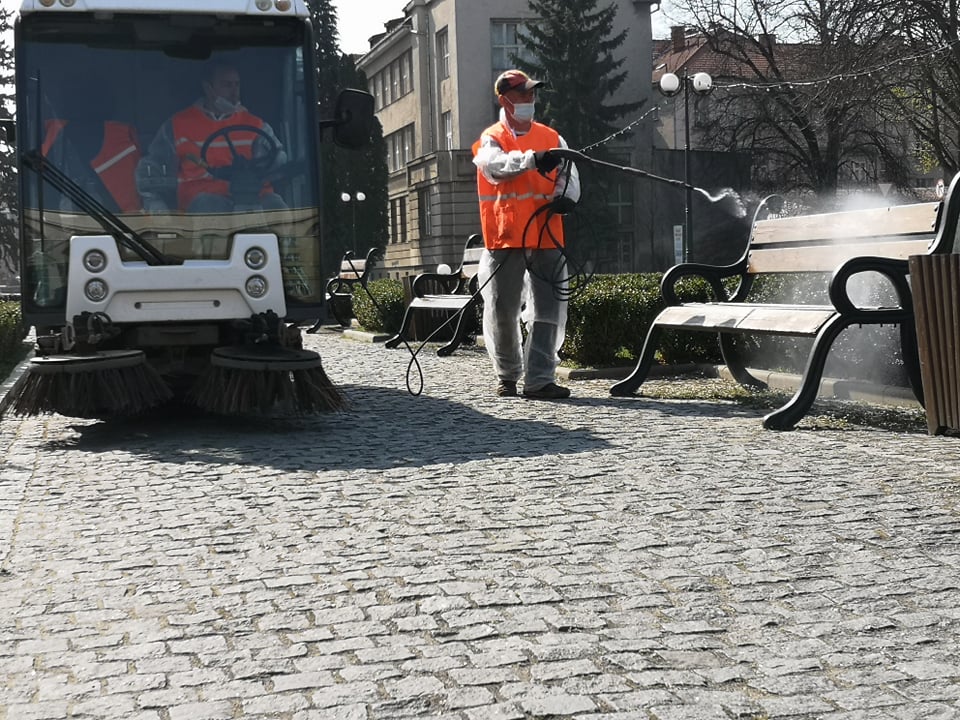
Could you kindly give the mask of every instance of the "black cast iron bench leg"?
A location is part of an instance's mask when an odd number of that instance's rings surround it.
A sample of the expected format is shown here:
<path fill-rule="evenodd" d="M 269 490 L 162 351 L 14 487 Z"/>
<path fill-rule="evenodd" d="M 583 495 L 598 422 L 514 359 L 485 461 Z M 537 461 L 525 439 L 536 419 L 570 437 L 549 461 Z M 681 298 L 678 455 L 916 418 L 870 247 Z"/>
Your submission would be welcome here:
<path fill-rule="evenodd" d="M 609 391 L 612 396 L 623 397 L 633 395 L 645 380 L 652 365 L 661 331 L 657 324 L 652 324 L 649 330 L 635 368 L 630 375 L 612 386 Z"/>
<path fill-rule="evenodd" d="M 800 386 L 792 398 L 780 408 L 764 417 L 763 425 L 766 429 L 777 430 L 791 430 L 808 411 L 817 397 L 827 357 L 836 337 L 852 323 L 842 316 L 838 315 L 830 319 L 820 330 L 815 339 L 802 379 Z"/>

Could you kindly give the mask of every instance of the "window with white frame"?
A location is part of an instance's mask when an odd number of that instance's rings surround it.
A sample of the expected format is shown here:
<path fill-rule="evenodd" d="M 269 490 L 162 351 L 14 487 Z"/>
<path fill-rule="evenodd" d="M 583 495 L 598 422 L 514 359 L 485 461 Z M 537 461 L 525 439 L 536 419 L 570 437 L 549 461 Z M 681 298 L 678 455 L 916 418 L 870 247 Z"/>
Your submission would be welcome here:
<path fill-rule="evenodd" d="M 430 188 L 425 188 L 418 191 L 418 221 L 420 237 L 425 238 L 433 235 L 433 203 Z"/>
<path fill-rule="evenodd" d="M 414 83 L 412 67 L 412 51 L 408 50 L 384 68 L 372 76 L 371 82 L 374 89 L 375 107 L 378 110 L 413 92 L 414 88 Z"/>
<path fill-rule="evenodd" d="M 415 124 L 410 124 L 385 137 L 387 152 L 387 168 L 390 173 L 402 170 L 415 156 Z"/>
<path fill-rule="evenodd" d="M 443 149 L 450 150 L 454 149 L 452 111 L 447 111 L 442 114 L 441 119 L 445 145 Z"/>
<path fill-rule="evenodd" d="M 436 33 L 436 53 L 438 68 L 438 74 L 440 79 L 444 79 L 450 77 L 449 62 L 449 37 L 447 28 L 443 28 Z"/>
<path fill-rule="evenodd" d="M 492 20 L 491 24 L 492 66 L 495 76 L 503 71 L 516 67 L 515 57 L 524 60 L 532 60 L 531 54 L 522 43 L 520 36 L 523 31 L 523 23 L 516 20 Z"/>

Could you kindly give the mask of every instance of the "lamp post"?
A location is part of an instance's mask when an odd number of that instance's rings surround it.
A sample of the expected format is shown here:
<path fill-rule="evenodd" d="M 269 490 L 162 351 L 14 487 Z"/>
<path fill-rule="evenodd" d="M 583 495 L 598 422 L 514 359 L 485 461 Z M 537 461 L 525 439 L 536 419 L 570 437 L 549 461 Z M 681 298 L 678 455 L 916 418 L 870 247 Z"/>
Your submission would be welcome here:
<path fill-rule="evenodd" d="M 676 96 L 682 89 L 684 105 L 684 180 L 686 184 L 685 195 L 685 227 L 683 241 L 683 260 L 687 261 L 693 234 L 690 133 L 689 90 L 699 95 L 707 95 L 712 89 L 712 78 L 707 72 L 699 72 L 689 77 L 685 69 L 681 78 L 673 73 L 664 73 L 661 77 L 659 84 L 660 92 L 669 97 Z"/>
<path fill-rule="evenodd" d="M 365 201 L 366 197 L 365 193 L 361 191 L 358 191 L 352 195 L 346 192 L 341 193 L 341 201 L 345 203 L 351 203 L 353 200 L 352 211 L 352 242 L 351 249 L 356 251 L 356 214 L 357 204 Z"/>

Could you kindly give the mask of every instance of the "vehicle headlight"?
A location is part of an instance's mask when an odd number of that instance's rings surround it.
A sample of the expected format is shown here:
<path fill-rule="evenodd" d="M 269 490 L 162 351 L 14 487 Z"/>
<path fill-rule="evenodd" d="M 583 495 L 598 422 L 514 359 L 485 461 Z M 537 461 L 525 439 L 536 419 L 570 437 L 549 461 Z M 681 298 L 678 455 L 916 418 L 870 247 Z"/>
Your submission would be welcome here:
<path fill-rule="evenodd" d="M 253 270 L 260 270 L 267 264 L 267 254 L 262 248 L 256 247 L 252 247 L 246 251 L 244 258 L 246 265 Z"/>
<path fill-rule="evenodd" d="M 266 11 L 270 9 L 271 5 L 270 0 L 256 0 L 256 7 L 262 11 Z"/>
<path fill-rule="evenodd" d="M 266 295 L 268 288 L 267 280 L 264 277 L 257 275 L 251 277 L 246 281 L 245 288 L 248 295 L 253 298 L 258 299 Z"/>
<path fill-rule="evenodd" d="M 89 250 L 83 257 L 83 264 L 85 269 L 89 272 L 94 273 L 98 273 L 104 270 L 107 265 L 107 257 L 101 250 Z"/>
<path fill-rule="evenodd" d="M 275 5 L 276 9 L 283 12 L 290 10 L 291 6 L 291 0 L 276 0 Z"/>
<path fill-rule="evenodd" d="M 108 287 L 106 282 L 101 279 L 91 279 L 86 284 L 84 288 L 84 293 L 87 299 L 93 302 L 101 302 L 108 296 Z"/>

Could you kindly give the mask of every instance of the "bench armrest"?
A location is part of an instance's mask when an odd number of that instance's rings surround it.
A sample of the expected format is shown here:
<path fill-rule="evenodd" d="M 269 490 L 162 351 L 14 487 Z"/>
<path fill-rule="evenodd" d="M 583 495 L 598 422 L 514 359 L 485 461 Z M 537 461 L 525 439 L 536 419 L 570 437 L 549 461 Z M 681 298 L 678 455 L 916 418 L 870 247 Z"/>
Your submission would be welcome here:
<path fill-rule="evenodd" d="M 900 311 L 912 311 L 912 293 L 908 282 L 909 265 L 907 260 L 869 256 L 862 256 L 848 260 L 835 270 L 830 280 L 829 291 L 830 301 L 839 313 L 847 315 L 884 312 L 875 308 L 861 308 L 850 298 L 847 285 L 849 280 L 858 273 L 871 272 L 878 273 L 886 277 L 896 294 L 899 307 L 890 309 Z"/>
<path fill-rule="evenodd" d="M 696 263 L 681 263 L 670 268 L 664 275 L 661 281 L 661 292 L 667 305 L 678 305 L 682 304 L 676 292 L 676 286 L 683 279 L 690 277 L 703 279 L 710 285 L 718 300 L 723 301 L 729 300 L 729 295 L 723 283 L 725 279 L 735 277 L 744 277 L 745 263 L 742 261 L 732 265 L 720 266 Z"/>

